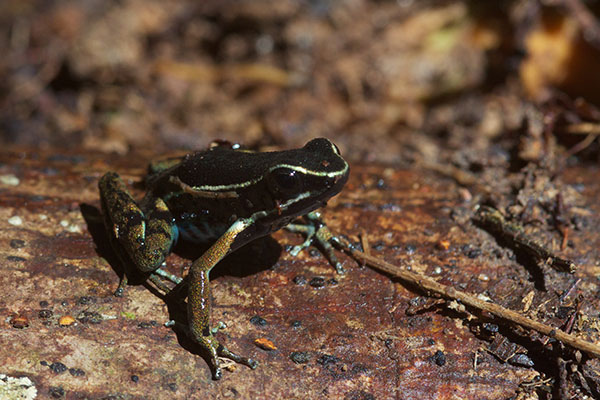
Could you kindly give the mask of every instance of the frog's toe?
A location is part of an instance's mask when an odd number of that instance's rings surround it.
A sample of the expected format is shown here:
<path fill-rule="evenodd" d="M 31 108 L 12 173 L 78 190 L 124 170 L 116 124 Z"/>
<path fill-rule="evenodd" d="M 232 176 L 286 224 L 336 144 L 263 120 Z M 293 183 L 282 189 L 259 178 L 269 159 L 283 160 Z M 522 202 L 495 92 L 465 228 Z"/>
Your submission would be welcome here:
<path fill-rule="evenodd" d="M 306 245 L 303 244 L 294 246 L 289 252 L 293 257 L 297 256 L 304 248 L 308 247 L 308 246 L 310 243 Z"/>
<path fill-rule="evenodd" d="M 254 360 L 250 358 L 247 359 L 248 363 L 246 365 L 252 369 L 256 369 L 257 368 L 259 364 L 258 361 Z"/>
<path fill-rule="evenodd" d="M 219 356 L 227 358 L 237 363 L 245 365 L 252 369 L 254 369 L 259 365 L 258 361 L 245 357 L 239 355 L 232 352 L 225 347 L 221 345 L 217 350 Z"/>
<path fill-rule="evenodd" d="M 213 368 L 213 375 L 212 373 L 213 380 L 220 380 L 222 377 L 222 369 L 218 366 L 217 366 Z"/>
<path fill-rule="evenodd" d="M 220 321 L 218 321 L 215 327 L 211 328 L 211 332 L 213 335 L 217 333 L 219 330 L 223 330 L 227 328 L 227 326 L 224 322 Z"/>
<path fill-rule="evenodd" d="M 124 274 L 120 280 L 118 288 L 117 288 L 113 294 L 116 297 L 122 297 L 124 293 L 125 287 L 126 287 L 128 283 L 128 279 L 126 274 Z"/>
<path fill-rule="evenodd" d="M 343 266 L 340 262 L 336 262 L 335 265 L 336 272 L 341 275 L 344 275 L 346 272 L 345 268 Z"/>

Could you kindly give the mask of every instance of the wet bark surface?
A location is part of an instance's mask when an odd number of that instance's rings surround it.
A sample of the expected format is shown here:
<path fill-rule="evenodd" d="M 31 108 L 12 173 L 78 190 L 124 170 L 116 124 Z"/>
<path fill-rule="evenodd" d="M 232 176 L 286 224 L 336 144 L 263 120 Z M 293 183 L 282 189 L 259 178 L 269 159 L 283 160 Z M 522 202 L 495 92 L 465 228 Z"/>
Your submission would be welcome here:
<path fill-rule="evenodd" d="M 369 269 L 342 255 L 348 274 L 340 276 L 315 249 L 292 258 L 284 249 L 302 239 L 285 231 L 240 250 L 214 270 L 212 320 L 228 324 L 218 336 L 230 347 L 261 362 L 257 370 L 233 365 L 220 382 L 214 382 L 198 348 L 183 335 L 163 326 L 168 319 L 184 312 L 180 300 L 163 297 L 149 285 L 130 285 L 121 299 L 113 296 L 121 272 L 102 227 L 98 207 L 97 179 L 112 161 L 100 155 L 81 152 L 30 151 L 15 149 L 2 151 L 1 242 L 2 331 L 4 370 L 10 376 L 28 376 L 42 395 L 60 387 L 72 398 L 101 398 L 112 395 L 121 398 L 204 398 L 208 397 L 269 398 L 509 398 L 523 383 L 554 374 L 557 348 L 542 338 L 509 329 L 503 322 L 423 300 L 423 291 Z M 465 199 L 456 183 L 429 170 L 355 165 L 347 188 L 324 209 L 324 217 L 331 229 L 357 242 L 359 234 L 368 235 L 371 253 L 460 289 L 526 313 L 559 328 L 577 312 L 576 332 L 597 341 L 598 273 L 597 195 L 600 188 L 595 169 L 572 168 L 564 172 L 565 188 L 577 188 L 581 201 L 582 227 L 570 236 L 571 243 L 561 254 L 572 259 L 578 267 L 574 274 L 555 271 L 544 265 L 526 265 L 470 220 L 476 203 Z M 507 359 L 518 353 L 532 361 L 508 362 L 490 352 L 495 331 L 511 346 Z M 178 249 L 168 260 L 168 270 L 178 275 L 191 261 L 193 249 Z M 118 162 L 120 172 L 135 183 L 140 161 L 134 155 Z M 277 349 L 266 351 L 253 343 L 262 338 L 270 340 Z M 585 359 L 581 364 L 593 369 L 598 361 Z M 562 299 L 562 295 L 577 281 L 577 288 Z"/>

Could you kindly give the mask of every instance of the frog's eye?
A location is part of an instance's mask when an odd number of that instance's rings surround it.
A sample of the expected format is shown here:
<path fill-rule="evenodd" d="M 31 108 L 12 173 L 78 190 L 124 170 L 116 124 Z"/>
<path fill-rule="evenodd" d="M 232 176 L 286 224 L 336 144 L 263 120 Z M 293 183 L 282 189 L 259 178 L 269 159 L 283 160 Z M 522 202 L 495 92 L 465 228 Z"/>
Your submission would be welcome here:
<path fill-rule="evenodd" d="M 300 192 L 302 184 L 300 177 L 295 170 L 283 167 L 275 169 L 269 174 L 268 183 L 271 190 L 274 194 L 282 195 L 286 197 Z"/>

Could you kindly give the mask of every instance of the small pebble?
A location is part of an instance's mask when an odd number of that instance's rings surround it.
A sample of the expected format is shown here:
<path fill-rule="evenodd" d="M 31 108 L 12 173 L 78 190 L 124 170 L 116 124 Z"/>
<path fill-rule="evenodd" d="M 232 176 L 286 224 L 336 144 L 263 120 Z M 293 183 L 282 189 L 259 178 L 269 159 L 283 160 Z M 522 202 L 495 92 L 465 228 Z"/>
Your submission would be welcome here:
<path fill-rule="evenodd" d="M 317 360 L 317 363 L 322 364 L 320 365 L 326 366 L 331 364 L 335 364 L 342 360 L 332 355 L 324 354 Z"/>
<path fill-rule="evenodd" d="M 446 361 L 446 358 L 444 353 L 440 350 L 438 350 L 432 357 L 432 359 L 435 363 L 436 365 L 441 366 L 445 365 Z"/>
<path fill-rule="evenodd" d="M 49 393 L 52 398 L 62 398 L 65 396 L 65 392 L 63 388 L 61 387 L 52 387 L 49 389 Z"/>
<path fill-rule="evenodd" d="M 59 322 L 59 326 L 69 326 L 75 323 L 75 319 L 71 316 L 69 315 L 64 316 L 60 317 Z"/>
<path fill-rule="evenodd" d="M 8 219 L 8 223 L 14 226 L 18 226 L 22 225 L 23 221 L 21 217 L 17 216 L 13 216 Z"/>
<path fill-rule="evenodd" d="M 18 186 L 20 182 L 19 177 L 18 179 L 15 175 L 9 174 L 5 175 L 1 175 L 0 178 L 0 183 L 10 186 Z"/>
<path fill-rule="evenodd" d="M 88 324 L 86 323 L 94 324 L 98 324 L 104 321 L 104 317 L 100 314 L 98 312 L 84 311 L 78 315 L 77 318 L 81 323 Z"/>
<path fill-rule="evenodd" d="M 12 317 L 10 322 L 13 327 L 14 328 L 21 329 L 25 328 L 29 326 L 29 322 L 27 317 L 24 315 L 20 315 L 20 314 Z"/>
<path fill-rule="evenodd" d="M 94 303 L 96 302 L 95 298 L 90 296 L 83 296 L 79 298 L 78 297 L 77 303 L 81 305 L 85 305 L 89 304 Z"/>
<path fill-rule="evenodd" d="M 10 246 L 11 248 L 16 249 L 21 248 L 25 246 L 25 241 L 20 239 L 12 239 L 10 242 Z"/>
<path fill-rule="evenodd" d="M 85 376 L 85 371 L 81 370 L 83 369 L 75 368 L 69 368 L 69 372 L 72 376 L 77 377 Z"/>
<path fill-rule="evenodd" d="M 259 316 L 253 316 L 250 320 L 251 323 L 257 326 L 265 326 L 267 325 L 267 321 L 263 318 Z"/>
<path fill-rule="evenodd" d="M 325 286 L 325 279 L 322 277 L 315 277 L 310 280 L 309 285 L 315 288 L 321 288 Z"/>
<path fill-rule="evenodd" d="M 68 370 L 67 366 L 64 364 L 60 362 L 53 362 L 53 363 L 49 365 L 49 367 L 53 372 L 57 374 L 61 374 Z"/>
<path fill-rule="evenodd" d="M 297 275 L 299 276 L 294 277 L 292 281 L 297 285 L 305 285 L 307 282 L 307 278 L 301 275 Z"/>
<path fill-rule="evenodd" d="M 469 258 L 474 259 L 482 255 L 482 253 L 481 249 L 477 248 L 471 248 L 466 251 L 466 256 Z"/>
<path fill-rule="evenodd" d="M 311 357 L 310 353 L 306 352 L 293 352 L 290 354 L 290 358 L 294 363 L 299 364 L 304 364 L 309 362 Z"/>
<path fill-rule="evenodd" d="M 381 251 L 382 250 L 385 248 L 385 244 L 382 240 L 375 242 L 372 246 L 373 249 L 377 251 Z"/>
<path fill-rule="evenodd" d="M 409 244 L 405 246 L 405 250 L 408 255 L 411 255 L 415 253 L 417 248 L 416 246 L 412 244 Z"/>
<path fill-rule="evenodd" d="M 264 338 L 259 338 L 254 341 L 254 342 L 258 347 L 264 350 L 270 351 L 278 349 L 277 348 L 273 342 L 268 339 Z"/>
<path fill-rule="evenodd" d="M 178 388 L 177 384 L 172 382 L 173 383 L 168 383 L 167 386 L 171 391 L 176 392 Z"/>
<path fill-rule="evenodd" d="M 445 251 L 449 249 L 450 245 L 450 241 L 446 240 L 440 240 L 437 244 L 438 249 L 443 250 Z"/>

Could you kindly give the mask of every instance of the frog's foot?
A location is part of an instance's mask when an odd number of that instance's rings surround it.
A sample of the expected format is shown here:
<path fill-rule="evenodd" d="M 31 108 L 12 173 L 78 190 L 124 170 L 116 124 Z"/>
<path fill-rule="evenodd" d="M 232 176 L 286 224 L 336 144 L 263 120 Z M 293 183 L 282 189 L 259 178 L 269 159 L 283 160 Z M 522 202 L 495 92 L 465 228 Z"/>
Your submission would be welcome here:
<path fill-rule="evenodd" d="M 163 282 L 157 275 L 153 274 L 151 274 L 148 278 L 148 280 L 152 282 L 158 289 L 164 293 L 164 295 L 167 295 L 173 290 L 165 284 Z"/>
<path fill-rule="evenodd" d="M 157 288 L 167 294 L 172 290 L 159 279 L 162 278 L 169 280 L 177 285 L 181 283 L 183 279 L 162 269 L 163 268 L 157 268 L 148 278 Z M 126 274 L 124 274 L 119 284 L 118 288 L 114 291 L 114 296 L 118 297 L 122 297 L 124 293 L 125 288 L 128 283 L 128 279 Z M 163 262 L 163 266 L 167 265 Z"/>
<path fill-rule="evenodd" d="M 227 325 L 221 321 L 218 321 L 215 327 L 211 329 L 211 333 L 214 335 L 215 334 L 220 330 L 223 330 L 227 328 Z"/>
<path fill-rule="evenodd" d="M 286 226 L 286 229 L 292 232 L 302 233 L 306 236 L 306 240 L 301 244 L 293 247 L 290 251 L 291 255 L 296 256 L 304 249 L 315 243 L 317 244 L 323 254 L 327 259 L 336 269 L 339 274 L 344 274 L 345 271 L 342 265 L 338 260 L 335 254 L 335 250 L 331 243 L 339 242 L 338 237 L 334 236 L 325 224 L 321 221 L 319 212 L 311 212 L 305 216 L 308 222 L 307 224 L 290 224 Z"/>
<path fill-rule="evenodd" d="M 163 268 L 157 268 L 157 269 L 153 271 L 153 274 L 157 275 L 170 281 L 177 285 L 178 284 L 180 284 L 183 280 L 183 279 L 162 269 Z M 163 263 L 164 267 L 165 263 Z"/>
<path fill-rule="evenodd" d="M 207 336 L 196 337 L 195 341 L 208 352 L 208 361 L 212 371 L 213 379 L 217 380 L 222 377 L 222 372 L 219 357 L 223 357 L 231 360 L 237 363 L 242 364 L 254 369 L 258 366 L 258 362 L 250 358 L 240 356 L 232 352 L 220 343 L 211 333 Z"/>
<path fill-rule="evenodd" d="M 170 293 L 173 289 L 167 286 L 161 279 L 162 278 L 170 281 L 176 285 L 179 285 L 183 280 L 183 279 L 175 275 L 168 272 L 161 268 L 157 268 L 157 269 L 153 271 L 151 275 L 149 276 L 149 280 L 160 290 L 166 295 Z M 167 264 L 163 263 L 163 267 Z"/>
<path fill-rule="evenodd" d="M 217 352 L 218 356 L 226 358 L 231 360 L 237 363 L 245 365 L 252 369 L 256 369 L 259 363 L 257 361 L 250 358 L 240 356 L 228 350 L 225 346 L 219 345 Z"/>
<path fill-rule="evenodd" d="M 202 347 L 208 354 L 208 362 L 212 371 L 213 379 L 218 380 L 222 377 L 222 371 L 220 364 L 219 357 L 230 359 L 236 363 L 242 364 L 254 369 L 258 366 L 258 361 L 245 357 L 239 355 L 232 352 L 220 343 L 214 336 L 219 330 L 227 328 L 223 322 L 218 322 L 216 326 L 210 330 L 210 334 L 206 336 L 198 335 L 194 335 L 187 326 L 181 324 L 173 320 L 170 320 L 164 324 L 165 326 L 179 328 L 186 332 L 191 339 Z"/>

